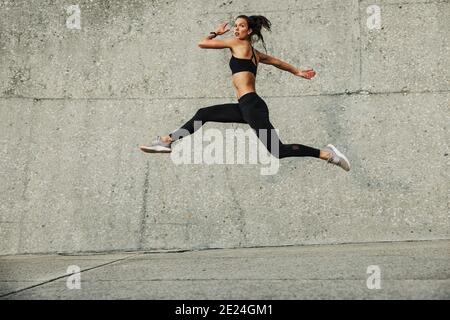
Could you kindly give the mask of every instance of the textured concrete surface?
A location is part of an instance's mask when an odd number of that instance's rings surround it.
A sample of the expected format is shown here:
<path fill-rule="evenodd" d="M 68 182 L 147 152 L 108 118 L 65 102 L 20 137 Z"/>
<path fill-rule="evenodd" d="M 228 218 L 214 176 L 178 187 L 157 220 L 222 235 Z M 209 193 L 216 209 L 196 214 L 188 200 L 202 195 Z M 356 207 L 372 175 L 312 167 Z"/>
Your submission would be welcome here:
<path fill-rule="evenodd" d="M 449 166 L 450 5 L 448 1 L 380 1 L 382 30 L 369 30 L 366 25 L 368 0 L 285 1 L 282 6 L 272 1 L 78 1 L 81 12 L 81 30 L 66 29 L 67 1 L 0 1 L 0 193 L 0 254 L 94 252 L 116 250 L 188 249 L 438 239 L 448 239 L 450 235 Z M 167 155 L 143 155 L 136 146 L 150 141 L 154 135 L 167 133 L 185 122 L 199 107 L 236 101 L 227 64 L 231 53 L 225 50 L 200 50 L 196 44 L 221 21 L 230 21 L 240 13 L 265 15 L 273 22 L 273 32 L 265 34 L 268 53 L 299 67 L 313 67 L 318 73 L 314 80 L 306 81 L 270 66 L 259 65 L 257 91 L 269 105 L 272 123 L 279 129 L 283 142 L 306 144 L 320 148 L 331 142 L 348 155 L 353 169 L 348 173 L 315 159 L 283 159 L 278 174 L 261 177 L 259 165 L 175 165 Z M 245 125 L 208 123 L 204 129 L 249 128 Z"/>
<path fill-rule="evenodd" d="M 436 241 L 334 245 L 224 249 L 170 253 L 131 253 L 120 255 L 70 256 L 5 256 L 0 258 L 2 269 L 0 274 L 2 287 L 1 299 L 450 299 L 450 241 Z M 67 277 L 56 277 L 66 272 L 67 265 L 78 265 L 82 270 L 80 277 L 80 289 L 67 289 Z M 369 266 L 377 266 L 380 271 L 380 288 L 368 289 L 367 280 L 372 274 Z M 34 281 L 32 286 L 24 281 Z"/>

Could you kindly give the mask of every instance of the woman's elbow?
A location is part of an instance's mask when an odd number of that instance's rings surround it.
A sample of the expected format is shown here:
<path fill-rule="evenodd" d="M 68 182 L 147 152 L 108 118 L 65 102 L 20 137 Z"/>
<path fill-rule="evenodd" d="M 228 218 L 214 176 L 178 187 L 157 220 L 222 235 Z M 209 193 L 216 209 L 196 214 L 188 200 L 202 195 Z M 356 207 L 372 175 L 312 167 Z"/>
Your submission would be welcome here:
<path fill-rule="evenodd" d="M 267 64 L 277 67 L 280 65 L 281 60 L 280 60 L 276 58 L 272 57 L 268 59 L 267 58 L 266 64 Z"/>

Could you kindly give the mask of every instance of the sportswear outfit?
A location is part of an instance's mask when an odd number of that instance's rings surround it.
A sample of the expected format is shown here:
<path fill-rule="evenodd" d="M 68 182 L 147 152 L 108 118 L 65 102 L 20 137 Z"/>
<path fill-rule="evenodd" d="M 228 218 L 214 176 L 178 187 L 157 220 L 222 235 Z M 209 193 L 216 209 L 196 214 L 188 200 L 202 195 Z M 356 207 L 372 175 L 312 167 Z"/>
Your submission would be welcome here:
<path fill-rule="evenodd" d="M 293 157 L 319 157 L 320 151 L 321 150 L 300 144 L 283 144 L 280 140 L 269 119 L 269 110 L 264 100 L 255 92 L 248 92 L 239 98 L 237 103 L 228 103 L 215 105 L 199 109 L 193 117 L 178 129 L 169 134 L 173 141 L 180 139 L 186 135 L 186 130 L 190 134 L 194 133 L 198 128 L 194 128 L 194 121 L 199 121 L 203 124 L 207 122 L 238 123 L 247 123 L 252 128 L 271 154 L 278 158 Z M 252 46 L 252 59 L 247 59 L 237 58 L 232 55 L 229 64 L 232 74 L 244 71 L 252 72 L 256 76 L 257 69 L 255 53 Z M 272 148 L 273 143 L 278 144 L 278 148 Z"/>

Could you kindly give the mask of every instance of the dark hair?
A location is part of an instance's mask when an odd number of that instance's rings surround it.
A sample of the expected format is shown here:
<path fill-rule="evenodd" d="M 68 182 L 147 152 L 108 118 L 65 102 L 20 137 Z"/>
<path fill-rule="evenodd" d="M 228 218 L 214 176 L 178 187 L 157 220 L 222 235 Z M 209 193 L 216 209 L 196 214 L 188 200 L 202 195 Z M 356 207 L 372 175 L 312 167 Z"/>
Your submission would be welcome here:
<path fill-rule="evenodd" d="M 256 35 L 258 37 L 257 41 L 261 40 L 263 44 L 265 50 L 267 54 L 267 51 L 262 33 L 261 32 L 263 26 L 266 30 L 270 31 L 271 26 L 271 22 L 265 17 L 261 15 L 256 15 L 250 16 L 244 15 L 240 15 L 236 17 L 236 19 L 241 18 L 246 19 L 249 28 L 252 29 L 252 33 L 249 35 L 252 40 L 252 36 Z"/>

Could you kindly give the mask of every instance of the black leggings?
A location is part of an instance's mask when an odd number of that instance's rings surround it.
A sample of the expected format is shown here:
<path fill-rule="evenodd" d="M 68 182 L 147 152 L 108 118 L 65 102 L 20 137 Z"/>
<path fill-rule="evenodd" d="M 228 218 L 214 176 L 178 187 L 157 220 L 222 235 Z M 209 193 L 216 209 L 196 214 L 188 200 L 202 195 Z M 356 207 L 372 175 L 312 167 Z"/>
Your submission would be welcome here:
<path fill-rule="evenodd" d="M 300 144 L 283 144 L 280 140 L 275 130 L 269 130 L 274 128 L 269 119 L 269 112 L 266 104 L 263 99 L 254 92 L 248 92 L 238 99 L 239 103 L 231 103 L 215 105 L 199 109 L 194 116 L 181 127 L 168 135 L 175 141 L 186 135 L 186 130 L 190 135 L 199 128 L 194 128 L 194 121 L 201 121 L 202 125 L 207 122 L 238 123 L 247 123 L 252 128 L 271 154 L 279 159 L 287 157 L 312 157 L 319 158 L 321 150 Z M 277 143 L 279 147 L 278 150 L 272 150 L 272 143 Z M 266 134 L 260 135 L 260 129 L 267 129 Z"/>

